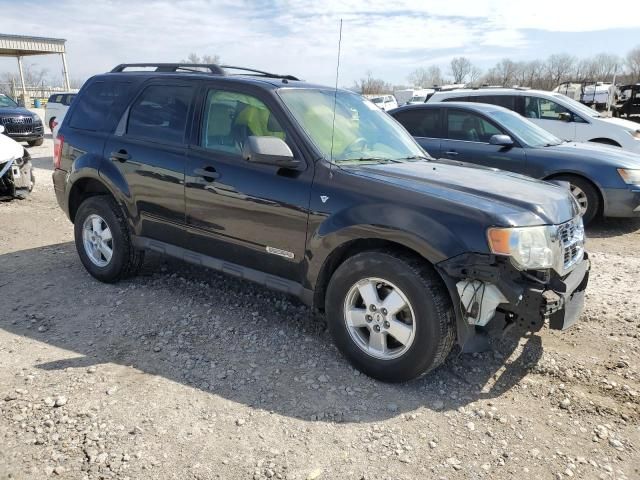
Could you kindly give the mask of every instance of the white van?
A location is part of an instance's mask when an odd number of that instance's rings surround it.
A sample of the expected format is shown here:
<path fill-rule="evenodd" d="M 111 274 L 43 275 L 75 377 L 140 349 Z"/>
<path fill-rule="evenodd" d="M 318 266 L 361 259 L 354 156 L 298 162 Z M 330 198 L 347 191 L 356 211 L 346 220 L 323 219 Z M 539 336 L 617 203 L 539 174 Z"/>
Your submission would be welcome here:
<path fill-rule="evenodd" d="M 640 154 L 640 125 L 628 120 L 605 117 L 592 109 L 559 93 L 516 88 L 488 89 L 467 89 L 444 92 L 436 92 L 427 102 L 440 102 L 465 101 L 498 105 L 512 110 L 524 116 L 536 124 L 562 139 L 585 142 L 589 141 L 619 147 Z"/>
<path fill-rule="evenodd" d="M 45 107 L 45 123 L 52 132 L 56 124 L 61 123 L 73 99 L 78 94 L 74 92 L 61 92 L 50 95 Z"/>

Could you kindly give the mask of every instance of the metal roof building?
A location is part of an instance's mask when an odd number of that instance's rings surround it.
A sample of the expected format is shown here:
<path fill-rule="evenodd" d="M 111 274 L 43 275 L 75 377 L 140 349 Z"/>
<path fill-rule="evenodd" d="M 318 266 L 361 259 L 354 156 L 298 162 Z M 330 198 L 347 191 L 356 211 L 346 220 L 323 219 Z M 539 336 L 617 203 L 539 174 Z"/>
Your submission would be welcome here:
<path fill-rule="evenodd" d="M 14 35 L 0 34 L 0 57 L 16 57 L 18 62 L 19 72 L 23 94 L 26 98 L 26 87 L 24 81 L 24 77 L 22 59 L 25 56 L 57 54 L 61 55 L 65 88 L 69 91 L 69 78 L 66 60 L 65 39 Z"/>

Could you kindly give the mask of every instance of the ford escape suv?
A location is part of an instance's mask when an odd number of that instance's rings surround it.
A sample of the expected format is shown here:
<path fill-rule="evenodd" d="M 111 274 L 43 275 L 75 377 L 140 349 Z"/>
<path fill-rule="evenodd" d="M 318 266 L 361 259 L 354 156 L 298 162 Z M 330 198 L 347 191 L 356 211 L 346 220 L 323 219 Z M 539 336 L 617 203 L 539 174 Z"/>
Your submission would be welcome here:
<path fill-rule="evenodd" d="M 403 381 L 425 373 L 442 363 L 456 341 L 466 348 L 479 338 L 478 330 L 490 323 L 535 331 L 546 325 L 563 330 L 576 321 L 582 311 L 590 264 L 584 249 L 584 231 L 577 203 L 566 188 L 506 172 L 452 162 L 433 160 L 393 118 L 359 95 L 299 81 L 295 77 L 214 65 L 168 64 L 121 65 L 86 82 L 71 106 L 55 141 L 53 181 L 58 202 L 74 224 L 75 242 L 80 259 L 91 275 L 104 282 L 114 282 L 137 273 L 146 250 L 160 252 L 286 292 L 324 312 L 336 345 L 359 370 L 385 381 Z"/>

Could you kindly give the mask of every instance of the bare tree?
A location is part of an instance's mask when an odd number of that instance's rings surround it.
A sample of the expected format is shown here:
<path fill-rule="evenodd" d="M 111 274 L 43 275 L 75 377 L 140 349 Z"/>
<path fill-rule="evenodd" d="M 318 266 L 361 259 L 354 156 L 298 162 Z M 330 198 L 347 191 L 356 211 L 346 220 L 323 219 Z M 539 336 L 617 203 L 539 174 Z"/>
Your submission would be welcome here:
<path fill-rule="evenodd" d="M 444 83 L 444 80 L 440 68 L 436 66 L 431 66 L 427 68 L 419 68 L 411 72 L 407 78 L 408 83 L 415 87 L 431 87 L 435 85 L 440 85 Z"/>
<path fill-rule="evenodd" d="M 188 56 L 186 60 L 181 60 L 181 63 L 205 64 L 220 64 L 220 56 L 216 54 L 212 55 L 204 55 L 201 57 L 196 54 L 192 52 Z"/>
<path fill-rule="evenodd" d="M 392 84 L 388 83 L 381 79 L 374 78 L 369 70 L 366 77 L 360 80 L 355 82 L 354 89 L 363 95 L 368 95 L 388 93 L 392 91 Z"/>
<path fill-rule="evenodd" d="M 48 82 L 48 69 L 44 68 L 38 68 L 37 64 L 24 64 L 23 67 L 24 81 L 26 86 L 41 86 Z M 0 92 L 10 95 L 16 94 L 15 93 L 14 89 L 20 89 L 21 87 L 19 72 L 6 72 L 2 74 L 2 79 L 0 82 Z"/>
<path fill-rule="evenodd" d="M 510 59 L 506 58 L 501 60 L 498 64 L 488 71 L 484 79 L 484 83 L 495 85 L 508 86 L 518 81 L 517 80 L 518 65 Z"/>
<path fill-rule="evenodd" d="M 478 82 L 482 76 L 483 72 L 480 68 L 474 65 L 472 65 L 470 70 L 468 74 L 467 75 L 467 83 L 474 84 L 478 83 Z"/>
<path fill-rule="evenodd" d="M 546 67 L 548 75 L 546 88 L 551 89 L 563 82 L 569 80 L 573 72 L 576 61 L 575 57 L 567 54 L 554 54 L 549 57 L 547 61 Z"/>
<path fill-rule="evenodd" d="M 628 52 L 626 59 L 626 63 L 628 74 L 632 77 L 628 80 L 631 82 L 636 82 L 640 81 L 640 45 Z"/>
<path fill-rule="evenodd" d="M 470 61 L 465 57 L 456 57 L 451 60 L 450 65 L 450 73 L 453 78 L 453 83 L 457 84 L 462 83 L 466 80 L 468 76 L 471 72 L 474 67 Z"/>

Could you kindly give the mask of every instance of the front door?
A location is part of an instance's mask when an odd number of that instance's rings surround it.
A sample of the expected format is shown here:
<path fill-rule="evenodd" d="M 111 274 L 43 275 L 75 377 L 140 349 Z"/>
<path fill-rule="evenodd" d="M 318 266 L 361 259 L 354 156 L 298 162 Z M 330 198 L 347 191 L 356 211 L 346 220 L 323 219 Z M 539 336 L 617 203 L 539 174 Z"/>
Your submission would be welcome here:
<path fill-rule="evenodd" d="M 202 103 L 199 124 L 190 153 L 186 175 L 186 211 L 190 248 L 203 254 L 291 280 L 300 281 L 301 263 L 304 257 L 310 188 L 313 176 L 313 165 L 305 162 L 295 144 L 291 130 L 274 99 L 259 91 L 249 93 L 229 90 L 211 85 L 201 92 Z M 298 171 L 247 162 L 241 155 L 242 148 L 248 136 L 276 136 L 286 141 L 303 166 Z"/>
<path fill-rule="evenodd" d="M 585 122 L 580 117 L 576 116 L 569 110 L 558 103 L 546 98 L 525 96 L 524 116 L 537 125 L 563 140 L 576 141 L 582 141 L 577 137 L 576 126 L 579 122 Z M 560 118 L 564 115 L 569 117 L 564 119 Z"/>
<path fill-rule="evenodd" d="M 525 173 L 526 163 L 526 157 L 522 148 L 516 144 L 507 147 L 489 144 L 490 138 L 494 135 L 504 135 L 508 133 L 479 113 L 451 108 L 447 110 L 445 125 L 446 125 L 446 134 L 441 143 L 442 157 L 520 173 Z"/>
<path fill-rule="evenodd" d="M 111 160 L 111 166 L 118 169 L 126 181 L 127 196 L 133 204 L 128 206 L 133 215 L 136 234 L 176 245 L 184 245 L 185 235 L 184 171 L 187 154 L 185 135 L 195 89 L 192 85 L 164 81 L 147 85 L 128 109 L 113 135 L 109 137 L 105 145 L 104 156 Z"/>

